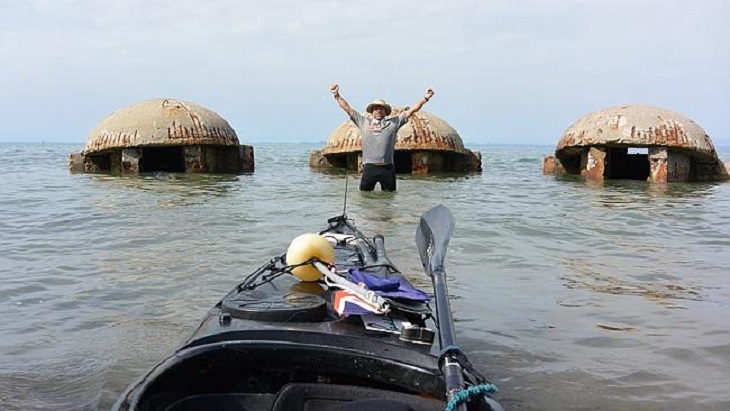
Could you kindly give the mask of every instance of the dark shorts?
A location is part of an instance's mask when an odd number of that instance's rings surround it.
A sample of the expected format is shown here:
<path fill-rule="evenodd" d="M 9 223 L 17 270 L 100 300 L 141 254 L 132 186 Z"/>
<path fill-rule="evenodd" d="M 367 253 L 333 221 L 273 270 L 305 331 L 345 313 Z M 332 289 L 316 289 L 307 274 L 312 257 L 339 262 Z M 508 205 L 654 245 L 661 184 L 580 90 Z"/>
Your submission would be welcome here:
<path fill-rule="evenodd" d="M 362 191 L 370 191 L 374 190 L 376 183 L 380 183 L 381 189 L 384 191 L 396 191 L 396 178 L 394 166 L 393 164 L 385 165 L 366 164 L 364 166 L 359 188 Z"/>

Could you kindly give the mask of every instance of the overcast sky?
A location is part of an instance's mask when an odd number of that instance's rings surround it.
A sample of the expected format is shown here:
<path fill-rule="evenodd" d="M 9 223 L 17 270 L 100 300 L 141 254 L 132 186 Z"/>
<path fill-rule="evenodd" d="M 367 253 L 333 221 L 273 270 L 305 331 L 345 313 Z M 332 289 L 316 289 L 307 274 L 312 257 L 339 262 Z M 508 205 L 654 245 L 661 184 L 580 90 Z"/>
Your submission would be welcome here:
<path fill-rule="evenodd" d="M 626 103 L 652 104 L 682 113 L 700 124 L 718 146 L 730 146 L 730 0 L 612 0 L 362 1 L 312 0 L 285 1 L 197 0 L 0 0 L 0 117 L 0 141 L 83 143 L 91 129 L 113 111 L 143 100 L 164 97 L 193 101 L 218 113 L 232 124 L 242 143 L 273 142 L 324 142 L 331 131 L 347 119 L 328 92 L 329 83 L 338 82 L 347 101 L 361 111 L 369 101 L 380 97 L 397 106 L 412 105 L 430 84 L 437 93 L 424 109 L 453 125 L 466 144 L 493 143 L 555 144 L 569 124 L 593 111 Z"/>

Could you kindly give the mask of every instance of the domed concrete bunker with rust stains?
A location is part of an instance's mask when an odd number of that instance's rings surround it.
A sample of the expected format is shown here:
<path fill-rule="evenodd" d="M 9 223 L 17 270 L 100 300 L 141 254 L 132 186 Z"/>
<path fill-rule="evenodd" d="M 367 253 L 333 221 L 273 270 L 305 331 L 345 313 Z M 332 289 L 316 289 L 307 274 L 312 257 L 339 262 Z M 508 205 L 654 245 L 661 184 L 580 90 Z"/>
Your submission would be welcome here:
<path fill-rule="evenodd" d="M 408 121 L 396 134 L 394 157 L 396 173 L 424 174 L 434 172 L 482 172 L 481 153 L 464 148 L 462 140 L 455 129 L 439 118 L 423 111 L 419 111 L 411 116 Z M 317 168 L 344 168 L 352 170 L 362 171 L 362 140 L 360 132 L 353 122 L 348 119 L 331 133 L 323 149 L 313 151 L 310 155 L 309 166 Z M 406 109 L 393 106 L 391 116 L 396 116 Z"/>
<path fill-rule="evenodd" d="M 556 148 L 555 155 L 545 157 L 543 167 L 544 174 L 572 174 L 581 175 L 590 180 L 629 179 L 658 182 L 721 181 L 728 180 L 729 163 L 724 165 L 719 158 L 710 138 L 700 126 L 685 116 L 662 108 L 646 105 L 621 105 L 592 113 L 578 120 L 565 131 Z"/>
<path fill-rule="evenodd" d="M 69 167 L 72 172 L 94 172 L 118 174 L 133 174 L 144 172 L 234 173 L 254 171 L 254 155 L 252 146 L 240 145 L 236 133 L 227 121 L 214 112 L 191 102 L 169 99 L 152 99 L 128 106 L 113 113 L 97 125 L 89 134 L 83 151 L 69 155 Z"/>

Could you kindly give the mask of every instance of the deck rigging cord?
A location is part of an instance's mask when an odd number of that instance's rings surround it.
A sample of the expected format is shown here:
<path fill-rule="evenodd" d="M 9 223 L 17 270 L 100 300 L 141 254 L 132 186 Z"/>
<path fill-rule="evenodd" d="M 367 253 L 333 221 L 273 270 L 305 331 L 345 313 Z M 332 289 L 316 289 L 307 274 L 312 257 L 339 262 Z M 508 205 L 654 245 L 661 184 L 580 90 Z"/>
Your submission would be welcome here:
<path fill-rule="evenodd" d="M 488 395 L 494 394 L 498 391 L 496 386 L 490 383 L 485 383 L 468 387 L 463 390 L 458 392 L 450 399 L 445 408 L 445 411 L 455 411 L 461 405 L 465 403 L 472 398 L 488 398 Z M 494 408 L 490 402 L 490 407 Z"/>
<path fill-rule="evenodd" d="M 286 253 L 273 258 L 269 261 L 244 278 L 244 279 L 237 287 L 237 291 L 252 290 L 262 285 L 270 282 L 282 275 L 287 274 L 295 275 L 291 271 L 298 267 L 313 264 L 316 262 L 321 262 L 318 258 L 314 257 L 298 264 L 285 265 Z M 396 268 L 388 264 L 375 264 L 363 266 L 364 270 L 380 267 L 386 267 L 390 273 L 401 273 Z"/>
<path fill-rule="evenodd" d="M 284 274 L 292 274 L 292 270 L 298 267 L 311 264 L 317 259 L 313 258 L 298 264 L 287 265 L 284 263 L 286 254 L 282 254 L 276 257 L 275 257 L 244 278 L 244 280 L 236 287 L 239 292 L 243 290 L 251 290 L 270 282 Z"/>

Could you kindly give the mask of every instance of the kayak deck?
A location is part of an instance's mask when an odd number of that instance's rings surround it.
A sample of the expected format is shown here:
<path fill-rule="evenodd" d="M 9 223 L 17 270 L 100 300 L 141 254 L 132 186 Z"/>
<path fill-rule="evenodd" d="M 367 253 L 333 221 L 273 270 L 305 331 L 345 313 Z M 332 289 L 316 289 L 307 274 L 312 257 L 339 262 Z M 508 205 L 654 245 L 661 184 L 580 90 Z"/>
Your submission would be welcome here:
<path fill-rule="evenodd" d="M 285 255 L 279 255 L 253 272 L 211 309 L 186 342 L 172 355 L 160 363 L 124 393 L 116 405 L 117 410 L 145 410 L 185 411 L 199 409 L 238 410 L 324 410 L 330 409 L 444 410 L 444 381 L 439 368 L 438 350 L 433 345 L 435 324 L 429 306 L 426 302 L 390 299 L 389 313 L 381 315 L 352 315 L 344 318 L 334 311 L 333 288 L 320 282 L 300 282 L 285 264 Z M 340 274 L 354 268 L 384 278 L 397 277 L 398 281 L 407 281 L 385 255 L 382 237 L 367 239 L 343 216 L 329 219 L 327 228 L 319 233 L 334 245 L 336 260 L 334 264 Z"/>

